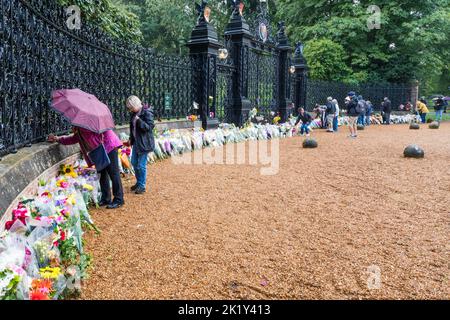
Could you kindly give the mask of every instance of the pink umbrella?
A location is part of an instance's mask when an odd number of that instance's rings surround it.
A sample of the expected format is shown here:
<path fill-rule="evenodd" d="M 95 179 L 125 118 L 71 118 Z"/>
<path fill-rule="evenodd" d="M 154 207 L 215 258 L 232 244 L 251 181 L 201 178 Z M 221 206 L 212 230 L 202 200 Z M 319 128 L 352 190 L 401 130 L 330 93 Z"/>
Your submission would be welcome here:
<path fill-rule="evenodd" d="M 52 92 L 52 107 L 63 115 L 74 126 L 81 127 L 97 133 L 102 133 L 115 127 L 112 115 L 108 107 L 93 95 L 86 93 L 79 89 L 61 89 Z"/>

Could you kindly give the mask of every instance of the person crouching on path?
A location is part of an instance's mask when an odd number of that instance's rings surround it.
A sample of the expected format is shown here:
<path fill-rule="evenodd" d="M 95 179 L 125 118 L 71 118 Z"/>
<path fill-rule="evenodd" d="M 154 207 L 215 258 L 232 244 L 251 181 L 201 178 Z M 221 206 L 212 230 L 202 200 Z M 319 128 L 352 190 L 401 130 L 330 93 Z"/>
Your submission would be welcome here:
<path fill-rule="evenodd" d="M 63 145 L 71 145 L 79 143 L 82 154 L 88 165 L 90 167 L 94 165 L 87 154 L 103 143 L 104 144 L 105 150 L 109 157 L 110 163 L 106 168 L 99 172 L 100 177 L 101 199 L 98 205 L 107 207 L 107 209 L 115 209 L 121 207 L 124 203 L 124 198 L 119 166 L 118 148 L 122 146 L 122 142 L 112 130 L 109 130 L 101 134 L 96 133 L 86 129 L 78 127 L 73 127 L 73 135 L 58 137 L 53 135 L 49 135 L 48 140 L 50 142 L 57 142 Z M 112 189 L 114 197 L 113 201 L 111 201 L 110 179 L 112 183 Z"/>
<path fill-rule="evenodd" d="M 419 114 L 419 115 L 423 124 L 426 123 L 426 118 L 427 114 L 429 111 L 425 103 L 424 104 L 424 100 L 418 100 L 416 103 L 416 109 Z"/>
<path fill-rule="evenodd" d="M 131 189 L 133 191 L 137 194 L 141 194 L 146 192 L 147 162 L 149 153 L 154 150 L 155 143 L 153 133 L 154 126 L 153 115 L 149 109 L 144 109 L 139 98 L 135 96 L 130 96 L 127 100 L 126 104 L 128 109 L 132 114 L 130 122 L 130 138 L 129 143 L 132 147 L 132 152 L 131 161 L 135 174 L 137 182 Z"/>
<path fill-rule="evenodd" d="M 301 120 L 302 122 L 301 128 L 300 130 L 300 134 L 303 136 L 305 132 L 308 137 L 310 131 L 309 126 L 312 120 L 312 119 L 311 115 L 307 113 L 304 109 L 305 108 L 300 107 L 298 110 L 299 114 L 296 121 L 295 125 L 296 127 Z"/>

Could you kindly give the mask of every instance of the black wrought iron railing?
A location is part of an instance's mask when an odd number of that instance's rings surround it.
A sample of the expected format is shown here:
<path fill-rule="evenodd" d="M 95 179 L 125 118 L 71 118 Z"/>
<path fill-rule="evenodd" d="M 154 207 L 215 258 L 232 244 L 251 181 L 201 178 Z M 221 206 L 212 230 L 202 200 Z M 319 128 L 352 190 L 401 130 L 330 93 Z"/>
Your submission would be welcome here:
<path fill-rule="evenodd" d="M 310 111 L 314 108 L 315 104 L 325 105 L 328 97 L 332 97 L 338 100 L 339 104 L 343 105 L 344 100 L 348 93 L 352 91 L 360 95 L 366 100 L 371 101 L 375 109 L 376 110 L 380 110 L 382 100 L 386 97 L 388 97 L 392 103 L 393 110 L 398 110 L 398 108 L 401 104 L 405 105 L 407 102 L 412 100 L 411 93 L 411 86 L 403 84 L 395 84 L 391 83 L 386 85 L 382 84 L 378 85 L 374 84 L 364 84 L 354 85 L 337 82 L 331 82 L 312 80 L 308 80 L 307 85 L 307 97 L 306 108 Z"/>
<path fill-rule="evenodd" d="M 125 105 L 126 98 L 133 94 L 139 96 L 143 102 L 153 105 L 155 115 L 157 119 L 183 118 L 190 113 L 192 106 L 192 70 L 191 61 L 188 56 L 173 56 L 156 54 L 153 50 L 114 40 L 99 29 L 83 23 L 80 30 L 69 30 L 66 24 L 67 17 L 63 9 L 53 0 L 0 0 L 0 155 L 12 152 L 23 146 L 43 140 L 49 133 L 61 133 L 68 130 L 68 124 L 49 107 L 52 90 L 63 88 L 79 88 L 95 95 L 109 106 L 117 124 L 128 123 L 128 117 Z"/>

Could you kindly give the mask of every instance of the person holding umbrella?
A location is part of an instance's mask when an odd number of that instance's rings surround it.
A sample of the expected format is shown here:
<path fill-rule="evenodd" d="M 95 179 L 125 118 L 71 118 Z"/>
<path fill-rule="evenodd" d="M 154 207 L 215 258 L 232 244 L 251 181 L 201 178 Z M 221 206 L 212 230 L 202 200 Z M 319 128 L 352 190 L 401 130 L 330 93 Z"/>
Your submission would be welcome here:
<path fill-rule="evenodd" d="M 89 166 L 95 166 L 100 176 L 101 198 L 99 205 L 108 207 L 106 209 L 115 209 L 124 205 L 124 198 L 119 166 L 118 148 L 122 146 L 122 142 L 113 131 L 114 123 L 111 113 L 108 107 L 102 103 L 94 96 L 86 93 L 78 89 L 65 89 L 63 90 L 57 90 L 52 93 L 52 107 L 63 115 L 72 125 L 73 135 L 59 137 L 52 134 L 48 137 L 48 142 L 57 142 L 63 145 L 71 145 L 79 143 L 81 151 L 86 161 Z M 112 184 L 113 201 L 111 196 L 110 179 Z"/>
<path fill-rule="evenodd" d="M 435 112 L 436 118 L 435 120 L 438 122 L 441 122 L 442 120 L 445 104 L 443 97 L 438 97 L 434 99 L 433 98 Z"/>

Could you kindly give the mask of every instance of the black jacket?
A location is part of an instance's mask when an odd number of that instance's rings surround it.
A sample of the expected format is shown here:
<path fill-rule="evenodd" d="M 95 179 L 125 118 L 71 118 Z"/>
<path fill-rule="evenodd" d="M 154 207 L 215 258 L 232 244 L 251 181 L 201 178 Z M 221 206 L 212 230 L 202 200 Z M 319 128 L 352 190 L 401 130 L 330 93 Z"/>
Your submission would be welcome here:
<path fill-rule="evenodd" d="M 391 113 L 392 109 L 391 102 L 390 100 L 387 100 L 383 102 L 382 107 L 383 105 L 383 109 L 382 111 L 386 113 Z"/>
<path fill-rule="evenodd" d="M 312 120 L 312 118 L 310 114 L 305 111 L 303 115 L 299 114 L 296 121 L 295 125 L 297 125 L 301 120 L 303 124 L 309 124 Z"/>
<path fill-rule="evenodd" d="M 444 109 L 445 103 L 443 99 L 442 98 L 438 98 L 435 103 L 434 109 L 436 110 L 434 111 L 439 111 L 443 109 Z"/>
<path fill-rule="evenodd" d="M 133 152 L 137 151 L 137 154 L 147 153 L 154 150 L 155 143 L 153 133 L 154 125 L 153 116 L 152 112 L 148 109 L 143 109 L 136 123 L 136 136 L 134 136 L 134 128 L 133 121 L 134 115 L 132 115 L 130 122 L 130 142 L 133 147 Z"/>
<path fill-rule="evenodd" d="M 347 115 L 351 117 L 355 117 L 359 116 L 359 114 L 356 109 L 358 103 L 353 97 L 348 103 L 346 106 L 347 111 Z"/>
<path fill-rule="evenodd" d="M 334 115 L 336 113 L 336 109 L 335 105 L 331 102 L 327 102 L 326 107 L 326 115 L 330 115 L 330 114 Z"/>

